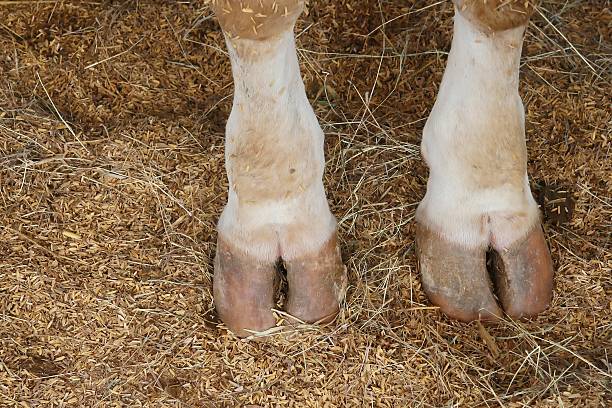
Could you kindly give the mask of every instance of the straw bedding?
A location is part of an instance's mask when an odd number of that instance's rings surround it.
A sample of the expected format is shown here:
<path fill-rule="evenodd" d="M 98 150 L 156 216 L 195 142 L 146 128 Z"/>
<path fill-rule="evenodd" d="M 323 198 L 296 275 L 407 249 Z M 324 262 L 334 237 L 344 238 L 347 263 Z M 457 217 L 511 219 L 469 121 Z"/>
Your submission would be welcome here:
<path fill-rule="evenodd" d="M 347 300 L 337 321 L 326 327 L 304 325 L 259 341 L 235 339 L 215 318 L 211 295 L 212 258 L 215 246 L 215 224 L 226 198 L 227 185 L 223 164 L 223 127 L 231 106 L 232 85 L 229 63 L 218 26 L 205 1 L 0 1 L 0 407 L 217 407 L 232 406 L 604 407 L 611 402 L 612 168 L 610 133 L 610 7 L 606 1 L 544 2 L 531 21 L 523 55 L 521 92 L 526 106 L 529 167 L 533 188 L 544 209 L 544 223 L 556 269 L 554 301 L 549 310 L 530 322 L 503 322 L 498 325 L 463 324 L 447 319 L 428 303 L 420 288 L 414 250 L 414 211 L 425 190 L 427 170 L 417 150 L 422 128 L 434 101 L 450 45 L 452 2 L 347 0 L 312 1 L 297 25 L 299 55 L 307 92 L 326 134 L 326 186 L 332 210 L 338 216 L 343 253 L 350 279 Z"/>

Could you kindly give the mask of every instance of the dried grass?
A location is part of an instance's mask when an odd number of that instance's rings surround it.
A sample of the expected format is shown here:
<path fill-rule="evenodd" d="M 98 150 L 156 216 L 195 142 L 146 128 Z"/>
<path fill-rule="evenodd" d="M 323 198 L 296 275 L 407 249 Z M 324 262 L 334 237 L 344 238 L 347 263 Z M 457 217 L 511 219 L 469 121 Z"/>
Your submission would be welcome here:
<path fill-rule="evenodd" d="M 429 306 L 420 288 L 414 255 L 414 210 L 425 189 L 426 169 L 418 154 L 419 137 L 441 79 L 450 40 L 452 7 L 450 2 L 381 1 L 315 1 L 297 27 L 299 52 L 308 93 L 326 132 L 328 165 L 325 179 L 332 208 L 340 222 L 342 248 L 351 278 L 347 301 L 335 324 L 328 327 L 301 326 L 289 334 L 273 333 L 266 342 L 238 341 L 214 318 L 211 297 L 212 256 L 215 243 L 215 224 L 228 188 L 223 169 L 223 127 L 231 105 L 231 75 L 221 35 L 206 3 L 199 1 L 84 1 L 0 2 L 0 405 L 4 407 L 399 406 L 426 407 L 606 407 L 611 402 L 611 277 L 612 161 L 610 155 L 610 7 L 606 1 L 572 2 L 546 1 L 529 27 L 524 54 L 521 91 L 527 108 L 530 172 L 536 189 L 568 190 L 563 199 L 546 197 L 546 229 L 557 271 L 554 303 L 546 313 L 530 322 L 508 322 L 488 327 L 451 321 Z M 561 210 L 574 212 L 570 220 L 553 216 Z M 571 210 L 558 205 L 572 201 Z"/>

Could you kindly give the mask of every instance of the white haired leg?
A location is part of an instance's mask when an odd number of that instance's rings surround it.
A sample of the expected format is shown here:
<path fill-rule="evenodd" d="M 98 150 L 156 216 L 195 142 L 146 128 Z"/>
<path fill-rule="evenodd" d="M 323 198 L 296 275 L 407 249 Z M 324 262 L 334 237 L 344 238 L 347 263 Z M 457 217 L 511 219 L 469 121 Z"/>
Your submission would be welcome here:
<path fill-rule="evenodd" d="M 519 65 L 525 25 L 521 25 L 501 31 L 487 32 L 458 12 L 455 16 L 454 35 L 446 69 L 436 102 L 424 130 L 422 152 L 430 168 L 427 192 L 417 211 L 420 262 L 424 287 L 431 299 L 449 315 L 466 320 L 500 315 L 489 284 L 485 263 L 485 252 L 491 246 L 500 256 L 500 270 L 496 279 L 498 294 L 506 311 L 516 316 L 535 313 L 546 307 L 550 299 L 552 279 L 551 262 L 539 222 L 539 209 L 530 192 L 526 169 L 527 157 L 524 132 L 524 110 L 518 91 Z"/>
<path fill-rule="evenodd" d="M 324 166 L 323 142 L 324 136 L 306 96 L 298 65 L 292 29 L 296 14 L 291 22 L 277 30 L 271 27 L 255 25 L 264 38 L 247 31 L 251 38 L 232 37 L 230 29 L 226 34 L 235 87 L 233 105 L 226 129 L 226 167 L 229 183 L 228 201 L 218 224 L 219 239 L 215 264 L 214 289 L 215 304 L 222 320 L 238 335 L 247 335 L 249 330 L 264 330 L 275 323 L 270 309 L 274 306 L 273 289 L 276 274 L 275 265 L 281 257 L 288 271 L 289 289 L 287 311 L 302 320 L 313 321 L 332 317 L 337 313 L 345 279 L 345 272 L 336 243 L 336 221 L 329 209 L 322 182 Z M 220 19 L 235 31 L 252 20 L 240 20 L 240 12 L 234 10 L 238 17 Z M 261 2 L 252 2 L 254 7 L 270 7 L 269 13 L 274 13 L 274 4 L 261 6 Z M 279 15 L 277 20 L 286 23 Z"/>

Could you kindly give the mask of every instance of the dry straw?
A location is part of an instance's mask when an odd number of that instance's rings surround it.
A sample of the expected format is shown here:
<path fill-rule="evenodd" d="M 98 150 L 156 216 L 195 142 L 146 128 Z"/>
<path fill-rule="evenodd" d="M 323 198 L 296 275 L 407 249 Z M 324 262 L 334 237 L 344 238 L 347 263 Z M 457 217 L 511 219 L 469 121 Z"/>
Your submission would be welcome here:
<path fill-rule="evenodd" d="M 337 322 L 327 327 L 303 325 L 288 333 L 273 329 L 263 341 L 238 341 L 215 320 L 211 305 L 211 260 L 215 245 L 215 225 L 228 188 L 223 167 L 223 128 L 230 108 L 232 88 L 229 63 L 219 29 L 204 1 L 0 1 L 0 407 L 189 407 L 240 406 L 527 407 L 603 407 L 611 401 L 611 293 L 612 167 L 610 153 L 610 9 L 600 1 L 545 1 L 530 23 L 524 50 L 521 91 L 526 106 L 529 168 L 533 183 L 546 205 L 545 226 L 557 272 L 553 306 L 531 322 L 506 322 L 491 327 L 450 321 L 428 304 L 420 288 L 414 253 L 414 211 L 425 190 L 427 172 L 418 152 L 420 135 L 440 82 L 450 43 L 452 7 L 450 2 L 380 1 L 313 1 L 297 26 L 299 54 L 308 94 L 325 131 L 327 162 L 325 182 L 333 211 L 337 216 L 351 286 Z M 553 216 L 572 209 L 572 218 Z"/>

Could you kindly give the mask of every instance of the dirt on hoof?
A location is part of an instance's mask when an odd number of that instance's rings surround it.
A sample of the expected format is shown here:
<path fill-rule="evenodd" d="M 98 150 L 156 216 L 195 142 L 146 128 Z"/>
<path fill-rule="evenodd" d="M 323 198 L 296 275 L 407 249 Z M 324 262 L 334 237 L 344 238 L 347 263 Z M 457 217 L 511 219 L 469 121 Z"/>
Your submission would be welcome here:
<path fill-rule="evenodd" d="M 449 317 L 468 322 L 476 320 L 497 320 L 503 316 L 494 296 L 494 289 L 488 273 L 486 262 L 486 248 L 472 248 L 468 249 L 448 241 L 441 236 L 420 223 L 417 225 L 416 240 L 417 254 L 422 286 L 430 301 Z"/>

